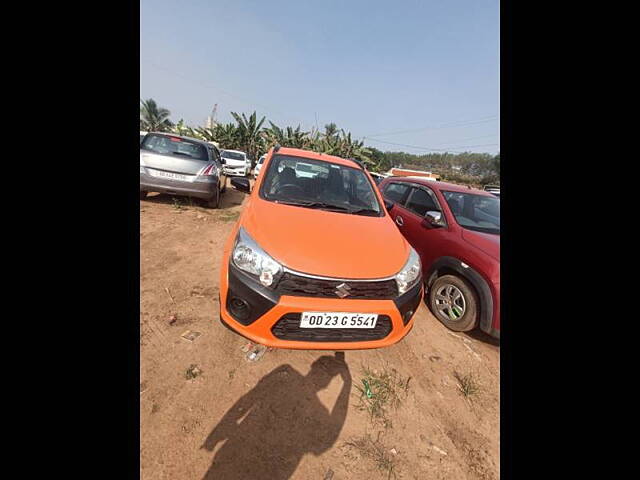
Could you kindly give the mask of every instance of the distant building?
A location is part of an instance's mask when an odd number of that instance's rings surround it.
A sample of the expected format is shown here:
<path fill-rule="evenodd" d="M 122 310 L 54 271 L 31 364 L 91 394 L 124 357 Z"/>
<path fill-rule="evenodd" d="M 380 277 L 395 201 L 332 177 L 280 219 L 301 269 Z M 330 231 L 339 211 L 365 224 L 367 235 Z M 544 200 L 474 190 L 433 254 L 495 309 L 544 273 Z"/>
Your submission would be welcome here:
<path fill-rule="evenodd" d="M 397 168 L 393 167 L 387 173 L 388 175 L 393 176 L 419 177 L 425 177 L 432 180 L 440 180 L 440 175 L 431 172 L 425 171 Z"/>

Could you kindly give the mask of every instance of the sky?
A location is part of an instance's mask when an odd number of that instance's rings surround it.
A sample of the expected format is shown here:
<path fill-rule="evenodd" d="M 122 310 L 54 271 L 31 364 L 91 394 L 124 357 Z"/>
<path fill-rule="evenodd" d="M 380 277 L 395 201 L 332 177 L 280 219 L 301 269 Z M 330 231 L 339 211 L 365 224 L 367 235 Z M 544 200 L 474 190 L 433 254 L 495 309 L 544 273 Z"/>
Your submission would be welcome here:
<path fill-rule="evenodd" d="M 254 111 L 280 126 L 301 126 L 305 131 L 333 122 L 367 144 L 384 151 L 402 151 L 413 153 L 474 151 L 494 154 L 499 152 L 500 101 L 499 66 L 499 0 L 329 0 L 317 1 L 291 0 L 192 0 L 186 1 L 140 0 L 140 99 L 153 98 L 159 105 L 170 110 L 172 122 L 182 119 L 190 126 L 203 125 L 217 102 L 217 122 L 233 122 L 230 111 L 249 114 Z"/>

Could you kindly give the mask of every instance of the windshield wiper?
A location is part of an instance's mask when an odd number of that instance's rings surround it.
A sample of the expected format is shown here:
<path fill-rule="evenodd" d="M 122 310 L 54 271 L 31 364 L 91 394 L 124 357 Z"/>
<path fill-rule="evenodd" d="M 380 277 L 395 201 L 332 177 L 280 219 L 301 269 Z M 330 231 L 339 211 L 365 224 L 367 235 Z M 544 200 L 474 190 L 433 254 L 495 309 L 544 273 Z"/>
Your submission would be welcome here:
<path fill-rule="evenodd" d="M 362 208 L 358 209 L 350 210 L 350 213 L 354 214 L 373 215 L 378 215 L 380 212 L 370 208 Z"/>
<path fill-rule="evenodd" d="M 183 152 L 174 151 L 176 152 L 172 152 L 172 154 L 177 155 L 182 155 L 190 157 L 192 157 L 191 155 Z"/>
<path fill-rule="evenodd" d="M 340 205 L 331 204 L 323 202 L 294 202 L 279 200 L 275 200 L 277 203 L 295 206 L 299 206 L 307 208 L 329 209 L 350 212 L 352 211 L 348 208 Z"/>

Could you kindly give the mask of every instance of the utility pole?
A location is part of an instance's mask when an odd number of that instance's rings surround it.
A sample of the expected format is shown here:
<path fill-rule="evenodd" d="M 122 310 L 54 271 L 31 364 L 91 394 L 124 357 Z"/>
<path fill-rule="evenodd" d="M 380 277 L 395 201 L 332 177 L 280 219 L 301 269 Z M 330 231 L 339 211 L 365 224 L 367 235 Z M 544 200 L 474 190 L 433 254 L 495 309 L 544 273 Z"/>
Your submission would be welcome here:
<path fill-rule="evenodd" d="M 217 109 L 217 103 L 215 103 L 210 116 L 207 117 L 206 128 L 210 129 L 214 127 L 216 124 L 216 120 L 215 120 Z"/>

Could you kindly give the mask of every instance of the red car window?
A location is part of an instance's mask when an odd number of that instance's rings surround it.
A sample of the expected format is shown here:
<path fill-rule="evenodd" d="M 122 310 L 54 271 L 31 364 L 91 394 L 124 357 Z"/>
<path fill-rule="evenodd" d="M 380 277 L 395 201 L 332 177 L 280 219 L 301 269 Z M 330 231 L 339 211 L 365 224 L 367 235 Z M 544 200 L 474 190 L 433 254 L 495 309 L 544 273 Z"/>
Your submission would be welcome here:
<path fill-rule="evenodd" d="M 408 184 L 400 183 L 390 183 L 385 186 L 383 193 L 384 197 L 394 202 L 401 203 L 406 197 L 406 195 L 410 188 Z"/>
<path fill-rule="evenodd" d="M 440 209 L 430 194 L 423 189 L 414 187 L 411 194 L 408 199 L 406 206 L 406 208 L 420 216 L 424 217 L 427 211 L 440 211 Z"/>

